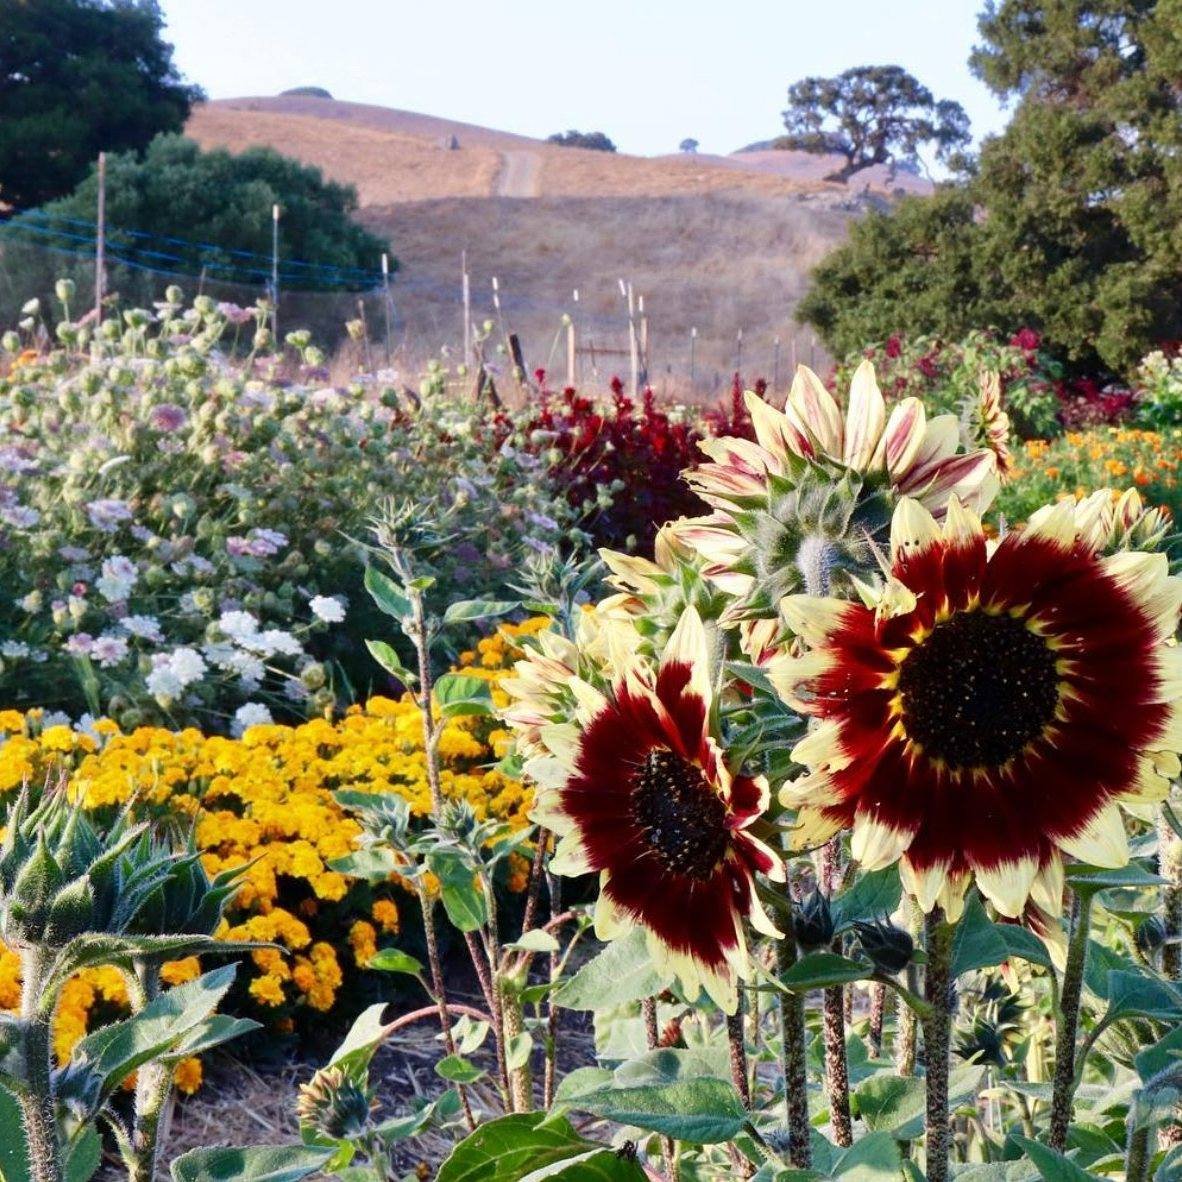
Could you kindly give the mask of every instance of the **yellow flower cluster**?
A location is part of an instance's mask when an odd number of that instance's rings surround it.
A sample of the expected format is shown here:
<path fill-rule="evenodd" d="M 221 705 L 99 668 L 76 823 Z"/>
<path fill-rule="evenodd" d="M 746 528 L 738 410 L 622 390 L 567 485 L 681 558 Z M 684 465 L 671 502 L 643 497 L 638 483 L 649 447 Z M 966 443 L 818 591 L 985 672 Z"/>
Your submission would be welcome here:
<path fill-rule="evenodd" d="M 297 726 L 267 725 L 251 728 L 240 740 L 145 726 L 127 734 L 105 718 L 87 735 L 63 726 L 41 727 L 41 711 L 0 710 L 0 795 L 61 768 L 68 775 L 70 789 L 90 809 L 107 811 L 135 798 L 148 813 L 191 823 L 208 873 L 248 864 L 245 880 L 217 936 L 225 940 L 266 942 L 279 947 L 253 953 L 249 996 L 279 1026 L 290 1027 L 290 1013 L 301 1005 L 320 1012 L 331 1010 L 344 979 L 343 958 L 363 967 L 377 950 L 379 938 L 397 935 L 401 921 L 394 882 L 379 893 L 332 870 L 329 862 L 350 852 L 360 828 L 336 803 L 333 792 L 348 789 L 401 795 L 419 818 L 429 813 L 430 801 L 418 710 L 412 700 L 375 697 L 333 721 L 318 718 Z M 496 816 L 516 827 L 527 825 L 528 791 L 489 766 L 506 751 L 511 736 L 485 719 L 465 717 L 447 721 L 440 742 L 443 790 L 447 797 L 468 801 L 480 817 Z M 56 1050 L 65 1059 L 100 1007 L 125 1008 L 126 995 L 118 972 L 96 969 L 79 975 L 67 988 L 58 1021 Z M 547 626 L 543 618 L 505 627 L 460 657 L 464 673 L 489 680 L 494 701 L 506 701 L 497 680 L 521 654 L 515 638 Z M 0 1009 L 19 1005 L 19 960 L 0 946 Z M 165 980 L 176 985 L 202 971 L 195 958 L 168 965 Z M 523 890 L 529 863 L 515 855 L 509 867 L 509 889 Z M 200 1085 L 199 1063 L 178 1068 L 178 1088 Z"/>

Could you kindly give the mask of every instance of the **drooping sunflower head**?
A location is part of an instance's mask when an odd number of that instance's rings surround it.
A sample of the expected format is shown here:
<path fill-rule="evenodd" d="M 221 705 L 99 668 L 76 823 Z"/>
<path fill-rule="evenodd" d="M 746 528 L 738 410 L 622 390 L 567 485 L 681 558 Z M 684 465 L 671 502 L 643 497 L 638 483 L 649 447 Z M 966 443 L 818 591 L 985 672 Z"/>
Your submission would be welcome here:
<path fill-rule="evenodd" d="M 967 449 L 983 448 L 993 452 L 999 480 L 1004 483 L 1011 474 L 1014 464 L 1010 448 L 1011 424 L 1009 416 L 1004 410 L 1000 374 L 995 370 L 987 370 L 980 375 L 978 393 L 965 400 L 961 414 L 962 434 Z"/>
<path fill-rule="evenodd" d="M 942 527 L 915 501 L 903 500 L 892 520 L 890 577 L 870 603 L 795 596 L 782 609 L 806 650 L 782 660 L 770 675 L 786 699 L 818 721 L 793 754 L 809 771 L 781 791 L 782 803 L 798 809 L 797 843 L 812 844 L 851 826 L 853 856 L 872 870 L 898 860 L 904 884 L 927 911 L 938 902 L 955 918 L 971 878 L 1004 916 L 1020 917 L 1030 903 L 1054 915 L 1061 905 L 1064 856 L 1107 867 L 1125 864 L 1129 852 L 1119 804 L 1161 800 L 1178 771 L 1182 737 L 1182 650 L 1172 644 L 1182 602 L 1182 580 L 1170 577 L 1165 555 L 1135 552 L 1101 556 L 1081 537 L 1069 503 L 1039 516 L 1036 524 L 1007 534 L 990 554 L 978 519 L 953 500 Z"/>
<path fill-rule="evenodd" d="M 710 461 L 685 474 L 689 484 L 715 510 L 710 516 L 677 524 L 677 533 L 706 558 L 705 574 L 741 600 L 735 615 L 774 616 L 779 599 L 812 584 L 814 573 L 835 589 L 848 589 L 848 576 L 873 565 L 873 546 L 885 540 L 893 506 L 901 495 L 915 496 L 939 516 L 952 495 L 982 510 L 997 490 L 996 460 L 988 448 L 959 454 L 959 427 L 954 414 L 927 420 L 922 404 L 912 397 L 897 404 L 889 416 L 868 360 L 854 374 L 845 415 L 817 377 L 806 366 L 799 369 L 782 412 L 752 394 L 747 397 L 757 441 L 726 438 L 705 441 L 700 445 Z"/>
<path fill-rule="evenodd" d="M 694 996 L 702 987 L 723 1009 L 734 1010 L 738 978 L 749 971 L 744 924 L 778 935 L 757 901 L 755 873 L 783 880 L 781 859 L 748 830 L 767 809 L 768 782 L 730 767 L 716 734 L 706 634 L 696 610 L 687 607 L 655 667 L 641 660 L 630 663 L 603 693 L 585 684 L 577 690 L 584 707 L 576 721 L 539 731 L 545 753 L 527 762 L 525 771 L 540 786 L 533 818 L 561 837 L 550 868 L 563 876 L 597 873 L 601 880 L 595 927 L 600 938 L 611 939 L 638 925 L 645 929 L 652 960 Z"/>

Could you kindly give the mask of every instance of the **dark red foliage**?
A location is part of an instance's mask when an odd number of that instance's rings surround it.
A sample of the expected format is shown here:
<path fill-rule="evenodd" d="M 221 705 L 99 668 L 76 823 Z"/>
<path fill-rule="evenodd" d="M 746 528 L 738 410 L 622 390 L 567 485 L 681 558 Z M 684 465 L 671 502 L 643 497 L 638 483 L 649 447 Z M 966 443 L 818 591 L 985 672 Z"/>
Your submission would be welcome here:
<path fill-rule="evenodd" d="M 1131 411 L 1134 400 L 1134 391 L 1125 388 L 1106 386 L 1102 387 L 1096 379 L 1084 377 L 1071 380 L 1061 380 L 1054 385 L 1060 402 L 1059 416 L 1065 429 L 1074 431 L 1100 425 L 1111 425 L 1123 421 Z"/>
<path fill-rule="evenodd" d="M 652 390 L 646 388 L 638 402 L 627 396 L 620 378 L 612 379 L 610 401 L 605 404 L 568 387 L 559 394 L 546 389 L 544 372 L 538 371 L 538 382 L 543 392 L 540 405 L 526 428 L 527 446 L 539 454 L 554 450 L 560 457 L 551 469 L 573 506 L 596 502 L 600 489 L 617 487 L 610 508 L 592 517 L 587 524 L 598 545 L 647 552 L 659 526 L 678 516 L 703 514 L 707 509 L 680 477 L 683 470 L 699 462 L 698 440 L 704 437 L 695 416 L 676 417 L 660 407 Z M 710 433 L 751 435 L 750 419 L 743 404 L 741 383 L 736 375 L 729 406 L 722 406 L 702 416 Z"/>

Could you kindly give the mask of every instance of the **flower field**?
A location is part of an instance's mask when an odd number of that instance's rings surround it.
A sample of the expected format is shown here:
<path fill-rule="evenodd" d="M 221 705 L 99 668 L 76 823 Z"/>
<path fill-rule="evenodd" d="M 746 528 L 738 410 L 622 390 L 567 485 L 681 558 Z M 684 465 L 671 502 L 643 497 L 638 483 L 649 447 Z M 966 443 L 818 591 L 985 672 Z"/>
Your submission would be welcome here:
<path fill-rule="evenodd" d="M 829 383 L 801 366 L 787 395 L 735 385 L 715 409 L 549 388 L 540 372 L 517 408 L 494 403 L 458 368 L 434 362 L 414 384 L 388 371 L 331 388 L 307 333 L 271 339 L 266 313 L 168 296 L 99 325 L 71 321 L 67 283 L 51 348 L 39 304 L 2 341 L 0 390 L 0 1176 L 8 1136 L 35 1182 L 86 1182 L 104 1151 L 141 1182 L 166 1161 L 169 1106 L 202 1088 L 208 1064 L 267 1045 L 301 1072 L 290 1143 L 192 1148 L 172 1165 L 176 1182 L 323 1176 L 394 1182 L 417 1144 L 430 1145 L 439 1179 L 701 1180 L 1170 1178 L 1180 1165 L 1176 1055 L 1182 1008 L 1182 829 L 1176 811 L 1182 740 L 1176 517 L 1182 430 L 1172 419 L 1174 363 L 1154 355 L 1127 396 L 1064 382 L 1036 333 L 978 333 L 959 343 L 892 337 L 838 366 Z M 430 1085 L 412 1095 L 382 1089 L 380 1051 L 414 1027 L 435 1032 Z"/>

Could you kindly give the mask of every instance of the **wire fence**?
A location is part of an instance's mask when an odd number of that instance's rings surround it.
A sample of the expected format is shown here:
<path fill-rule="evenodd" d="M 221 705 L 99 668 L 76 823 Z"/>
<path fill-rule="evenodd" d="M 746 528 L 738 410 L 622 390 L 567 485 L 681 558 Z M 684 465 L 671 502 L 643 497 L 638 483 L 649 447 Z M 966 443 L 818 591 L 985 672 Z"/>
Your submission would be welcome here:
<path fill-rule="evenodd" d="M 280 332 L 306 327 L 331 350 L 342 351 L 333 374 L 340 375 L 351 365 L 393 366 L 409 377 L 435 355 L 475 363 L 474 337 L 484 337 L 481 353 L 490 370 L 510 382 L 516 356 L 527 373 L 544 368 L 550 384 L 602 389 L 614 376 L 638 387 L 649 383 L 661 393 L 688 401 L 708 400 L 724 392 L 737 371 L 749 385 L 761 377 L 775 390 L 785 385 L 798 362 L 821 368 L 830 360 L 811 332 L 787 323 L 780 332 L 718 329 L 718 319 L 701 333 L 682 314 L 675 326 L 653 311 L 622 277 L 612 290 L 572 290 L 566 299 L 503 285 L 492 275 L 469 275 L 457 258 L 454 283 L 396 270 L 387 280 L 381 268 L 347 267 L 236 249 L 124 227 L 110 227 L 104 238 L 104 296 L 111 305 L 151 307 L 170 283 L 180 285 L 188 299 L 198 294 L 245 307 L 272 294 L 272 275 L 278 280 L 277 316 Z M 95 222 L 27 210 L 0 222 L 0 326 L 14 325 L 26 300 L 37 296 L 46 308 L 52 307 L 55 280 L 68 276 L 76 285 L 74 316 L 94 305 L 97 232 Z M 367 342 L 351 347 L 345 323 L 361 319 Z"/>

